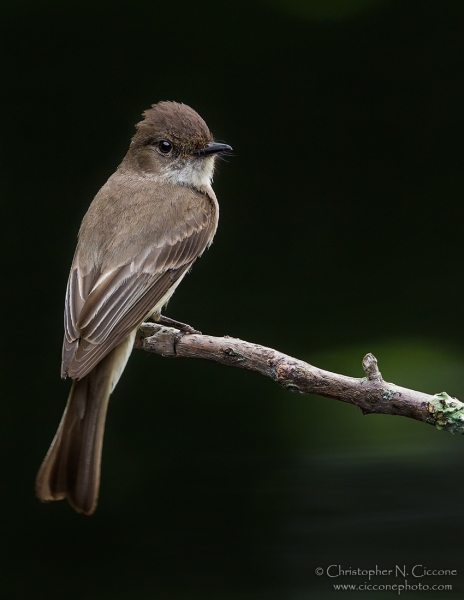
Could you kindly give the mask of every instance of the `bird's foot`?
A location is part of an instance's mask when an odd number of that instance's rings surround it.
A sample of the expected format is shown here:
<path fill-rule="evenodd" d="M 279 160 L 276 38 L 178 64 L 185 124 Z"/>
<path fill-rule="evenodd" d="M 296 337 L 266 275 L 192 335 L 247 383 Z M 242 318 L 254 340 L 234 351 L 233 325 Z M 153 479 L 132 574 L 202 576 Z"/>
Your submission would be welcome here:
<path fill-rule="evenodd" d="M 195 329 L 189 325 L 175 320 L 170 318 L 163 315 L 160 315 L 158 318 L 154 319 L 157 323 L 165 326 L 174 328 L 180 331 L 185 334 L 201 334 L 201 332 Z"/>

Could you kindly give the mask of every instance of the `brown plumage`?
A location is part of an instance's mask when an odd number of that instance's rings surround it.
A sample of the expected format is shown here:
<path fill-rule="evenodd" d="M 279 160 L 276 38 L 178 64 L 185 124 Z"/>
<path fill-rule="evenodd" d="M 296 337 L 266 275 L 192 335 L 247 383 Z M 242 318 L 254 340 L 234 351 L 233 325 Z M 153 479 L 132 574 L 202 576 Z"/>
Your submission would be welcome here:
<path fill-rule="evenodd" d="M 211 186 L 215 154 L 231 148 L 224 144 L 216 144 L 203 119 L 188 106 L 171 102 L 161 102 L 145 112 L 143 121 L 139 123 L 127 154 L 115 173 L 96 195 L 83 220 L 68 282 L 65 305 L 65 329 L 62 360 L 62 376 L 74 378 L 63 419 L 36 479 L 37 496 L 43 500 L 67 499 L 77 511 L 90 514 L 95 510 L 98 497 L 102 441 L 108 400 L 128 360 L 137 328 L 150 314 L 158 314 L 193 263 L 212 242 L 218 223 L 218 204 Z"/>

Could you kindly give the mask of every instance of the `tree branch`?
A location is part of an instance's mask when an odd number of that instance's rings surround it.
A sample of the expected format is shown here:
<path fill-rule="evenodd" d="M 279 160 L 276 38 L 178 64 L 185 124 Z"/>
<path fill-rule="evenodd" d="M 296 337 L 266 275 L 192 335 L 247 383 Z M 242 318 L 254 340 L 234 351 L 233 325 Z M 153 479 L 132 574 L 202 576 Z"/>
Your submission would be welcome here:
<path fill-rule="evenodd" d="M 370 353 L 363 358 L 362 364 L 366 377 L 362 378 L 354 378 L 326 371 L 267 347 L 228 337 L 216 337 L 199 334 L 185 334 L 176 329 L 153 323 L 143 323 L 137 333 L 134 347 L 168 357 L 184 357 L 201 358 L 214 361 L 224 365 L 237 367 L 259 372 L 275 381 L 289 391 L 301 393 L 311 393 L 332 398 L 358 406 L 364 414 L 386 414 L 403 416 L 427 423 L 450 432 L 464 434 L 464 404 L 458 400 L 450 397 L 446 392 L 431 395 L 401 387 L 384 381 L 379 370 L 376 358 Z"/>

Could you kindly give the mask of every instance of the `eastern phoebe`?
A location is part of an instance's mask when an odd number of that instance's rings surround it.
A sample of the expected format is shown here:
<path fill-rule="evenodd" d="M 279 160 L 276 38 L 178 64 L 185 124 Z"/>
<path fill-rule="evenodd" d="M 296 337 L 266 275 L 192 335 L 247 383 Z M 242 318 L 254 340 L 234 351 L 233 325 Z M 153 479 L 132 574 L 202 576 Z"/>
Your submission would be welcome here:
<path fill-rule="evenodd" d="M 61 377 L 71 376 L 73 381 L 66 408 L 57 432 L 36 479 L 36 494 L 43 501 L 65 499 L 79 512 L 90 514 L 94 512 L 98 498 L 102 444 L 108 401 L 127 363 L 138 327 L 148 317 L 159 318 L 162 309 L 194 262 L 212 242 L 218 223 L 218 202 L 211 186 L 216 155 L 232 147 L 215 141 L 203 119 L 191 107 L 173 102 L 160 102 L 145 112 L 122 163 L 94 198 L 82 222 L 66 291 Z"/>

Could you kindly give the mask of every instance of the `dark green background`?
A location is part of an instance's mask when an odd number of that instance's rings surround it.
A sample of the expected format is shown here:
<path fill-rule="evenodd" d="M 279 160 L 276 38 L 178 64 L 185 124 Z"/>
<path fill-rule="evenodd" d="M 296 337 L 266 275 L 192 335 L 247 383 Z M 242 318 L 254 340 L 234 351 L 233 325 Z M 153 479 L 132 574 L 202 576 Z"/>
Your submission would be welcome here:
<path fill-rule="evenodd" d="M 331 370 L 362 377 L 361 359 L 368 350 L 376 355 L 385 379 L 432 393 L 443 391 L 464 398 L 464 323 L 462 293 L 464 3 L 458 1 L 270 0 L 244 2 L 139 0 L 82 2 L 9 0 L 1 7 L 2 139 L 0 154 L 4 275 L 2 279 L 3 385 L 1 410 L 2 482 L 0 593 L 4 598 L 101 599 L 291 599 L 357 597 L 354 593 L 332 592 L 332 583 L 364 583 L 365 577 L 330 579 L 314 575 L 315 567 L 339 564 L 346 568 L 423 564 L 430 568 L 458 569 L 458 576 L 412 580 L 408 583 L 453 584 L 446 598 L 461 597 L 464 587 L 463 535 L 464 441 L 420 423 L 388 416 L 363 417 L 356 408 L 323 398 L 295 396 L 255 374 L 193 360 L 170 360 L 135 352 L 110 404 L 104 450 L 99 509 L 91 519 L 74 513 L 65 502 L 43 505 L 34 498 L 33 480 L 58 424 L 70 384 L 59 379 L 64 291 L 79 223 L 91 199 L 121 160 L 142 111 L 158 100 L 171 99 L 192 105 L 205 119 L 217 138 L 233 145 L 235 155 L 219 165 L 215 186 L 222 210 L 215 244 L 193 268 L 166 312 L 210 334 L 228 334 L 277 348 Z M 402 583 L 401 578 L 376 578 L 372 583 Z"/>

